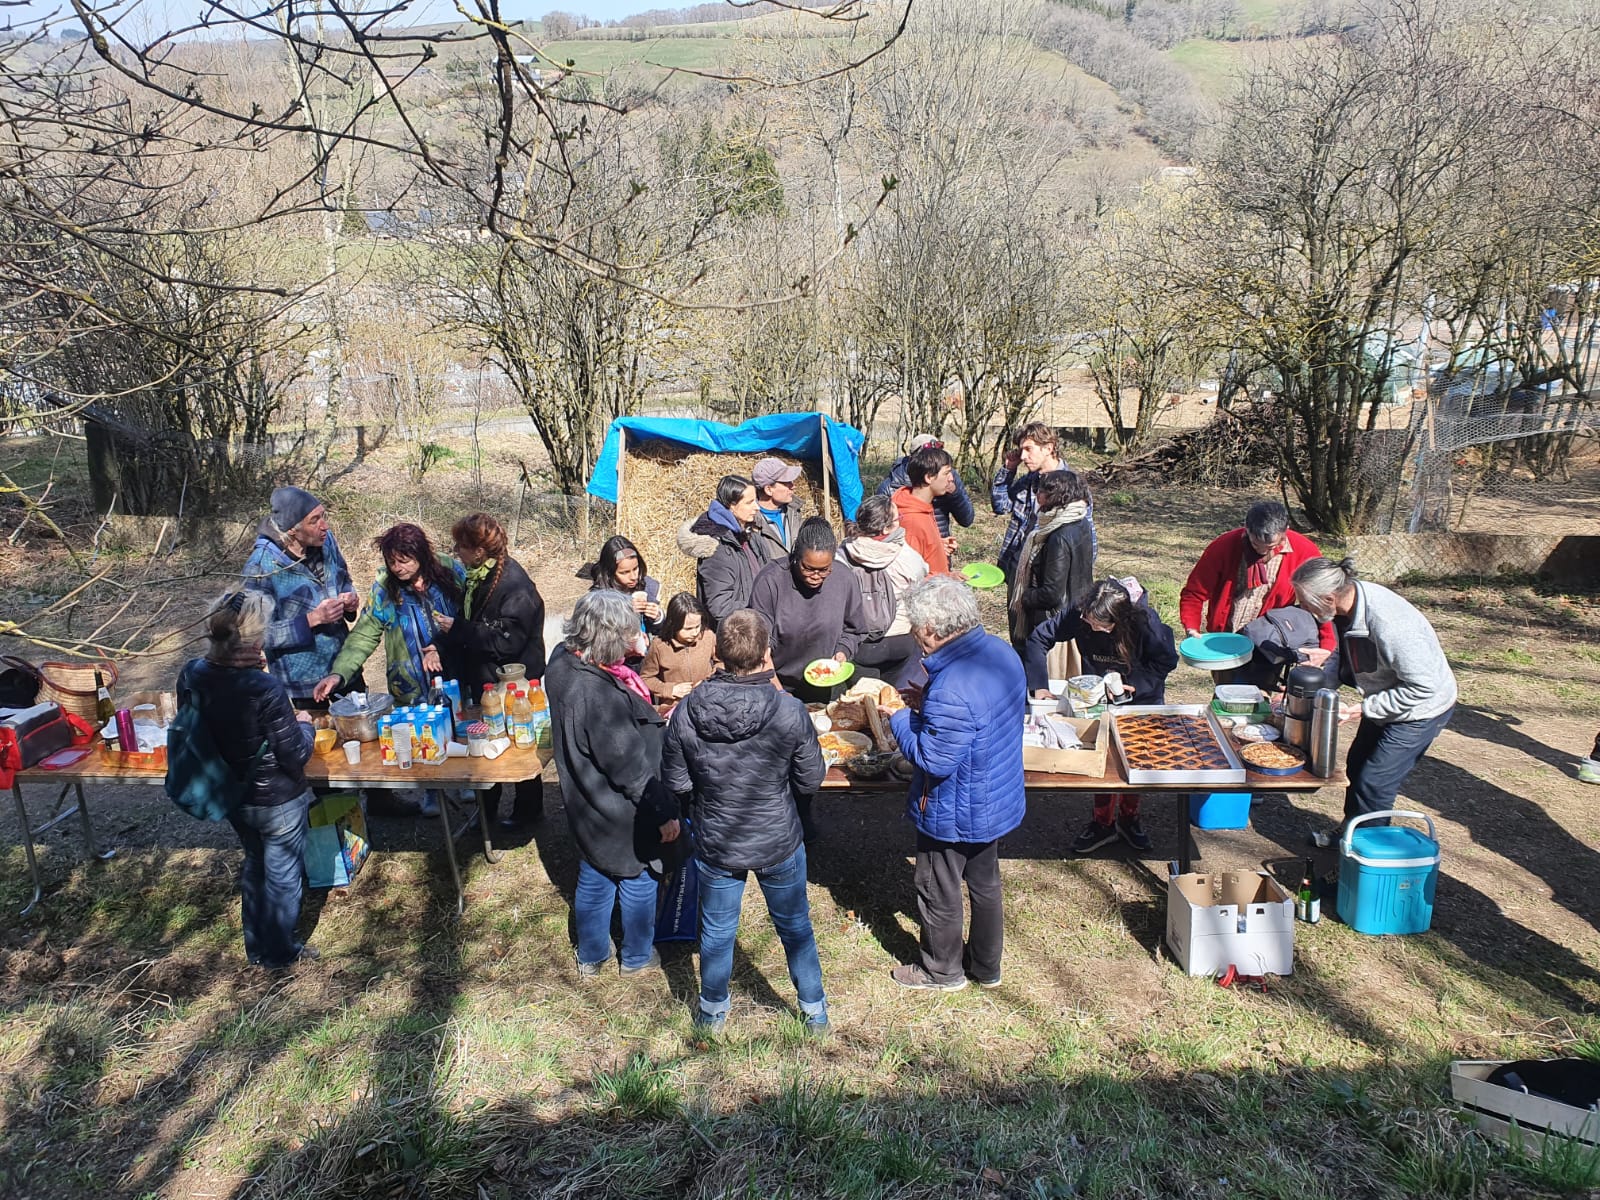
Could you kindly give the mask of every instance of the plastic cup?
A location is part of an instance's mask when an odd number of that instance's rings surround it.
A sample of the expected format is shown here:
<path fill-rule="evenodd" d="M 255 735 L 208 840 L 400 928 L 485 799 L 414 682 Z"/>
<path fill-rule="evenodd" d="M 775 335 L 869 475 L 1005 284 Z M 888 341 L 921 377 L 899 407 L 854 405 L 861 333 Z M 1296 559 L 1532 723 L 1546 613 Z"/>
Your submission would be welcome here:
<path fill-rule="evenodd" d="M 353 740 L 343 742 L 344 752 L 348 763 L 352 765 L 360 764 L 361 758 L 361 742 Z"/>
<path fill-rule="evenodd" d="M 397 722 L 391 728 L 395 753 L 396 765 L 401 769 L 409 770 L 412 766 L 412 746 L 414 734 L 414 726 L 409 722 Z"/>

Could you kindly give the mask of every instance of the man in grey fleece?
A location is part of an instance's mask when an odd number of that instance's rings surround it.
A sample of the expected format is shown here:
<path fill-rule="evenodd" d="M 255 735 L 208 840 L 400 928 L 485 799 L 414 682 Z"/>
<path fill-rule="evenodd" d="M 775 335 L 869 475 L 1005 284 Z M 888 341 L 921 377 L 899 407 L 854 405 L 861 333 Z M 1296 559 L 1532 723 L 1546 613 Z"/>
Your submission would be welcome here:
<path fill-rule="evenodd" d="M 1399 788 L 1452 716 L 1457 696 L 1456 682 L 1435 632 L 1425 617 L 1407 601 L 1386 587 L 1359 581 L 1349 558 L 1337 565 L 1319 557 L 1301 565 L 1292 576 L 1298 604 L 1319 621 L 1331 621 L 1340 639 L 1340 681 L 1358 689 L 1362 696 L 1362 719 L 1347 755 L 1346 821 L 1363 814 L 1392 810 Z"/>

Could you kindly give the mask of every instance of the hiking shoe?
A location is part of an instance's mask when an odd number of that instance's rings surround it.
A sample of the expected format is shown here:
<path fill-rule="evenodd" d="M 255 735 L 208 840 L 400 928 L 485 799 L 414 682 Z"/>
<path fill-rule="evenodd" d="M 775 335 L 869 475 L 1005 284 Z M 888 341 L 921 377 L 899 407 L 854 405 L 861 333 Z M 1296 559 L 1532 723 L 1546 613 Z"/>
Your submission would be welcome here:
<path fill-rule="evenodd" d="M 1580 761 L 1577 773 L 1577 777 L 1580 781 L 1593 784 L 1600 784 L 1600 762 L 1593 759 L 1585 759 Z"/>
<path fill-rule="evenodd" d="M 720 1036 L 724 1033 L 726 1014 L 712 1016 L 697 1006 L 693 1014 L 692 1023 L 694 1034 L 701 1036 Z"/>
<path fill-rule="evenodd" d="M 661 964 L 661 958 L 658 950 L 653 949 L 649 959 L 644 963 L 634 967 L 622 965 L 619 972 L 621 976 L 626 977 L 637 976 L 654 968 L 659 968 Z"/>
<path fill-rule="evenodd" d="M 1002 975 L 998 973 L 991 978 L 983 978 L 973 975 L 969 971 L 969 976 L 979 987 L 987 989 L 997 988 L 1001 986 L 1002 982 Z"/>
<path fill-rule="evenodd" d="M 1152 841 L 1144 830 L 1138 814 L 1118 819 L 1116 823 L 1116 834 L 1138 851 L 1149 851 L 1152 847 Z"/>
<path fill-rule="evenodd" d="M 999 987 L 1002 982 L 1002 974 L 998 970 L 992 978 L 984 978 L 975 973 L 972 967 L 970 958 L 964 948 L 963 961 L 963 971 L 965 975 L 979 986 L 985 988 L 992 988 Z"/>
<path fill-rule="evenodd" d="M 1073 852 L 1079 854 L 1087 854 L 1116 840 L 1118 834 L 1115 826 L 1091 820 L 1071 846 Z"/>
<path fill-rule="evenodd" d="M 956 980 L 946 981 L 936 980 L 919 962 L 898 966 L 890 972 L 892 980 L 904 988 L 920 990 L 956 991 L 964 989 L 968 984 L 964 976 Z"/>
<path fill-rule="evenodd" d="M 602 974 L 604 970 L 611 962 L 609 955 L 607 958 L 594 963 L 577 962 L 577 972 L 580 979 L 585 980 L 597 978 Z"/>

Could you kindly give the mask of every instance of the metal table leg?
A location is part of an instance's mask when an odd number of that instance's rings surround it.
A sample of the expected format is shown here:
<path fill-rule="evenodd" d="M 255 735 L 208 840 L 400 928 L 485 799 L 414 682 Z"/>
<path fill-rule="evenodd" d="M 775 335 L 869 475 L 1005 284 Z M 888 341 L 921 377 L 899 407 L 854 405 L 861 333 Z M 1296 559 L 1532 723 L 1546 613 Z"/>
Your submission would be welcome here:
<path fill-rule="evenodd" d="M 81 780 L 74 782 L 77 799 L 77 808 L 81 823 L 83 838 L 86 848 L 91 855 L 101 861 L 108 861 L 116 855 L 115 847 L 101 852 L 98 847 Z"/>
<path fill-rule="evenodd" d="M 33 910 L 42 897 L 42 881 L 36 858 L 31 829 L 21 794 L 20 784 L 14 782 L 12 792 L 18 817 L 24 850 L 33 884 L 32 898 L 19 914 L 25 917 Z"/>
<path fill-rule="evenodd" d="M 1193 859 L 1195 855 L 1195 846 L 1192 827 L 1189 818 L 1189 795 L 1185 793 L 1174 793 L 1178 806 L 1178 853 L 1176 861 L 1177 874 L 1189 874 L 1193 869 Z"/>
<path fill-rule="evenodd" d="M 474 789 L 474 794 L 477 802 L 478 810 L 477 816 L 482 835 L 484 854 L 487 862 L 491 864 L 497 863 L 502 858 L 502 853 L 493 846 L 486 803 L 487 789 Z"/>
<path fill-rule="evenodd" d="M 465 904 L 464 889 L 454 849 L 454 841 L 449 818 L 449 802 L 447 797 L 441 796 L 438 809 L 444 836 L 444 847 L 453 881 L 457 892 L 457 917 L 464 916 Z"/>

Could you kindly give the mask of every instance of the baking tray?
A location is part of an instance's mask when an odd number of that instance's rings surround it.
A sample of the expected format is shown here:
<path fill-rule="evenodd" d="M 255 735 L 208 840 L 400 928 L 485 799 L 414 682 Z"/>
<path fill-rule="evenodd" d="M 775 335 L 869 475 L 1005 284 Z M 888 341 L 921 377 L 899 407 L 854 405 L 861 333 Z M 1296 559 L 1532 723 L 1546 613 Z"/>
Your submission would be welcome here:
<path fill-rule="evenodd" d="M 1219 785 L 1243 785 L 1247 780 L 1246 769 L 1208 705 L 1154 705 L 1118 707 L 1109 716 L 1112 739 L 1125 776 L 1129 784 L 1214 786 Z M 1135 715 L 1177 715 L 1201 717 L 1205 720 L 1216 743 L 1230 765 L 1225 769 L 1177 770 L 1130 770 L 1121 740 L 1119 722 L 1122 717 Z"/>

